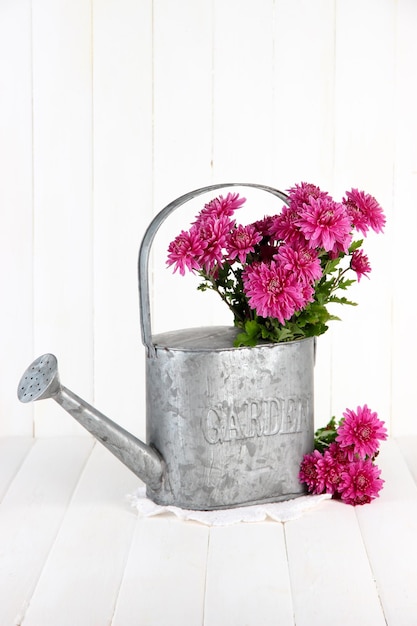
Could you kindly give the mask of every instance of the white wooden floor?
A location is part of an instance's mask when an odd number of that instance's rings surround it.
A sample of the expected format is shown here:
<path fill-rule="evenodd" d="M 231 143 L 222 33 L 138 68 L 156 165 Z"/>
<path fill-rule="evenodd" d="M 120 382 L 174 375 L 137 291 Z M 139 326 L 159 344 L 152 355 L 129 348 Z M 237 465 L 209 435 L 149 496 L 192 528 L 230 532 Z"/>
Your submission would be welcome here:
<path fill-rule="evenodd" d="M 378 460 L 386 483 L 381 498 L 369 505 L 353 508 L 329 499 L 298 519 L 284 524 L 269 521 L 212 528 L 166 515 L 145 519 L 139 518 L 125 497 L 136 489 L 139 481 L 106 450 L 88 438 L 42 438 L 36 440 L 9 437 L 0 440 L 0 626 L 260 626 L 344 626 L 417 626 L 417 437 L 385 442 Z"/>

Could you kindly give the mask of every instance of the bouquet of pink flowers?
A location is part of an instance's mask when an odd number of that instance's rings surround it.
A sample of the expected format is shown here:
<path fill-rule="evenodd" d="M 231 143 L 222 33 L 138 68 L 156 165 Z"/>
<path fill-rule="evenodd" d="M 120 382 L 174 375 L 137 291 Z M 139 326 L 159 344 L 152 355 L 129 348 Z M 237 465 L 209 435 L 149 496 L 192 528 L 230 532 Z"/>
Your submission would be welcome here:
<path fill-rule="evenodd" d="M 241 225 L 235 221 L 234 214 L 246 201 L 236 193 L 228 193 L 226 197 L 220 196 L 207 203 L 187 231 L 183 230 L 169 245 L 167 264 L 184 275 L 186 270 L 196 273 L 201 277 L 200 290 L 214 289 L 232 312 L 235 325 L 241 329 L 235 342 L 236 346 L 253 346 L 262 341 L 276 342 L 289 341 L 322 334 L 328 329 L 327 322 L 338 318 L 328 312 L 327 305 L 333 303 L 356 305 L 339 293 L 371 272 L 371 267 L 367 256 L 362 249 L 363 239 L 354 239 L 353 234 L 356 230 L 365 236 L 370 229 L 381 233 L 385 224 L 385 216 L 375 197 L 353 188 L 339 203 L 315 185 L 302 182 L 288 190 L 288 202 L 279 213 L 248 225 Z"/>
<path fill-rule="evenodd" d="M 328 493 L 348 504 L 359 505 L 368 503 L 378 496 L 384 482 L 380 477 L 380 471 L 374 462 L 379 452 L 380 441 L 387 439 L 387 432 L 383 422 L 379 420 L 377 414 L 364 405 L 355 411 L 348 409 L 343 413 L 343 418 L 337 426 L 334 416 L 326 427 L 317 430 L 315 436 L 315 448 L 313 452 L 304 456 L 300 468 L 299 478 L 301 483 L 306 483 L 309 492 L 315 494 Z"/>

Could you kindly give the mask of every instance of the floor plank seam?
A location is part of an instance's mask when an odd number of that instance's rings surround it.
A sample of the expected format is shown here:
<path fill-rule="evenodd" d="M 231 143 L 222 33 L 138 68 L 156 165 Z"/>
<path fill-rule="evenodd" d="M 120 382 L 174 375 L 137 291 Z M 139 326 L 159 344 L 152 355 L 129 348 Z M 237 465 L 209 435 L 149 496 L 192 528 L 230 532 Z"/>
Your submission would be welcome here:
<path fill-rule="evenodd" d="M 204 584 L 203 596 L 202 617 L 202 626 L 205 626 L 206 602 L 207 582 L 208 575 L 207 577 L 208 570 L 209 556 L 211 536 L 211 528 L 209 528 L 207 538 L 206 561 L 205 571 Z"/>
<path fill-rule="evenodd" d="M 112 615 L 108 626 L 113 626 L 114 620 L 115 619 L 118 607 L 120 592 L 123 585 L 126 577 L 127 567 L 132 549 L 132 546 L 135 540 L 136 526 L 141 521 L 137 513 L 136 515 L 137 521 L 131 534 L 131 537 L 124 561 L 123 573 L 119 581 L 115 595 Z M 134 515 L 134 511 L 132 508 L 132 512 Z"/>
<path fill-rule="evenodd" d="M 290 568 L 290 564 L 288 548 L 286 528 L 288 522 L 282 523 L 284 534 L 284 538 L 285 550 L 287 566 L 291 599 L 290 597 L 291 602 L 292 614 L 293 626 L 296 626 L 296 621 L 294 604 L 293 599 L 294 595 L 293 590 L 292 580 Z"/>
<path fill-rule="evenodd" d="M 380 590 L 372 564 L 368 550 L 366 544 L 362 531 L 360 519 L 357 511 L 355 508 L 355 515 L 360 533 L 362 543 L 368 562 L 372 580 L 374 585 L 382 615 L 386 625 L 388 626 L 388 621 L 385 612 L 384 607 L 381 596 Z"/>

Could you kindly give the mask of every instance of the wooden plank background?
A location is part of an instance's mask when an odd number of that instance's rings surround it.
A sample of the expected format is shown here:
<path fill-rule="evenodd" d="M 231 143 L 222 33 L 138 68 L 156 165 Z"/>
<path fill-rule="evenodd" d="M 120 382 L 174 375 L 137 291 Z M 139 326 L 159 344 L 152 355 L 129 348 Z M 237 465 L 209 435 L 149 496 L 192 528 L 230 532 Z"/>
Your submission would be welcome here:
<path fill-rule="evenodd" d="M 178 195 L 207 184 L 233 181 L 260 182 L 284 189 L 303 180 L 314 182 L 338 197 L 352 186 L 368 190 L 384 205 L 388 220 L 384 236 L 368 236 L 367 247 L 374 273 L 351 293 L 360 301 L 357 308 L 339 311 L 344 322 L 336 322 L 319 342 L 316 372 L 316 421 L 321 425 L 330 415 L 366 402 L 388 423 L 392 435 L 417 434 L 414 397 L 417 346 L 413 305 L 414 230 L 417 226 L 417 3 L 413 0 L 176 0 L 0 0 L 0 435 L 75 435 L 82 430 L 51 401 L 27 407 L 16 401 L 16 388 L 20 375 L 33 358 L 46 351 L 57 354 L 63 383 L 139 436 L 145 435 L 144 358 L 138 317 L 136 263 L 140 240 L 152 216 Z M 200 205 L 174 215 L 157 236 L 152 255 L 152 312 L 156 331 L 230 320 L 218 301 L 195 291 L 195 281 L 171 275 L 164 265 L 167 244 Z M 257 210 L 274 210 L 272 200 L 247 193 Z"/>

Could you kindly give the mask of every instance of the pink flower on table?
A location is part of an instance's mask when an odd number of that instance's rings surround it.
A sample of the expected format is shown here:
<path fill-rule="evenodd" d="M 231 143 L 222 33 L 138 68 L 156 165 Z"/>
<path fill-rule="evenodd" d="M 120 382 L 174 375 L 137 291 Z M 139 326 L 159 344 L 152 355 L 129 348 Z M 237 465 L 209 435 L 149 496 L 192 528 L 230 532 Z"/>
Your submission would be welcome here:
<path fill-rule="evenodd" d="M 207 217 L 211 216 L 216 218 L 227 217 L 231 217 L 236 209 L 240 208 L 245 202 L 247 198 L 241 198 L 238 193 L 228 193 L 225 198 L 221 195 L 218 197 L 213 199 L 208 203 L 204 207 L 196 217 L 195 225 L 205 221 Z"/>
<path fill-rule="evenodd" d="M 262 239 L 262 235 L 258 232 L 256 230 L 254 225 L 245 226 L 239 225 L 231 231 L 226 242 L 226 249 L 231 260 L 238 258 L 241 263 L 245 263 L 247 255 L 255 250 L 255 245 L 259 243 Z"/>
<path fill-rule="evenodd" d="M 343 473 L 339 488 L 343 502 L 353 505 L 360 505 L 368 503 L 373 499 L 379 496 L 379 492 L 382 488 L 385 481 L 380 478 L 381 470 L 369 459 L 365 460 L 361 459 L 347 465 Z"/>
<path fill-rule="evenodd" d="M 362 407 L 358 406 L 356 412 L 348 408 L 343 414 L 344 419 L 338 429 L 336 440 L 342 448 L 346 449 L 349 461 L 352 461 L 357 454 L 362 460 L 367 456 L 372 458 L 379 449 L 380 441 L 387 439 L 387 432 L 383 422 L 378 419 L 377 413 L 371 411 L 366 404 Z"/>
<path fill-rule="evenodd" d="M 224 261 L 224 249 L 231 229 L 234 227 L 235 221 L 226 216 L 216 217 L 213 215 L 209 215 L 194 226 L 198 231 L 200 239 L 206 243 L 199 260 L 200 266 L 208 273 L 216 266 L 222 268 Z"/>
<path fill-rule="evenodd" d="M 201 269 L 198 259 L 203 252 L 207 244 L 200 238 L 198 229 L 192 227 L 189 232 L 183 231 L 169 244 L 168 251 L 167 266 L 174 265 L 174 274 L 178 269 L 181 275 L 185 275 L 185 268 L 191 271 Z"/>
<path fill-rule="evenodd" d="M 317 475 L 319 484 L 323 484 L 323 490 L 327 493 L 333 494 L 338 492 L 342 478 L 342 474 L 345 469 L 346 463 L 339 463 L 335 457 L 327 449 L 320 460 L 317 461 Z"/>
<path fill-rule="evenodd" d="M 299 481 L 306 484 L 309 492 L 311 493 L 318 494 L 323 493 L 324 485 L 323 481 L 318 476 L 318 463 L 322 458 L 320 451 L 314 450 L 312 453 L 304 455 L 303 459 L 300 466 L 299 477 Z"/>
<path fill-rule="evenodd" d="M 362 250 L 358 249 L 352 253 L 350 264 L 351 269 L 356 272 L 357 276 L 358 282 L 360 282 L 361 277 L 366 275 L 371 272 L 371 267 L 367 256 Z"/>
<path fill-rule="evenodd" d="M 349 461 L 346 448 L 342 448 L 339 443 L 333 441 L 330 445 L 327 451 L 331 457 L 335 460 L 338 465 L 346 465 Z"/>
<path fill-rule="evenodd" d="M 382 232 L 386 222 L 385 216 L 381 207 L 375 198 L 371 195 L 352 187 L 351 191 L 346 192 L 347 198 L 343 200 L 347 210 L 353 226 L 366 235 L 370 227 L 376 232 Z"/>
<path fill-rule="evenodd" d="M 318 247 L 328 251 L 338 248 L 347 253 L 351 240 L 351 224 L 345 207 L 342 203 L 338 203 L 329 198 L 321 198 L 315 199 L 311 197 L 309 205 L 305 204 L 296 222 L 311 248 Z"/>
<path fill-rule="evenodd" d="M 260 263 L 247 266 L 242 275 L 244 286 L 244 290 L 249 302 L 250 307 L 255 310 L 260 317 L 273 317 L 278 319 L 281 324 L 285 324 L 285 320 L 290 319 L 295 312 L 300 309 L 306 304 L 304 296 L 300 285 L 295 277 L 274 261 L 270 263 Z"/>
<path fill-rule="evenodd" d="M 294 272 L 300 282 L 305 283 L 313 283 L 321 278 L 322 274 L 322 268 L 317 253 L 313 250 L 306 247 L 296 247 L 289 244 L 284 244 L 278 248 L 278 252 L 274 257 L 288 272 Z"/>

